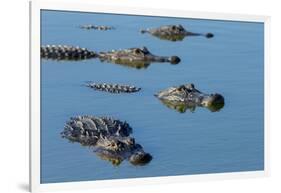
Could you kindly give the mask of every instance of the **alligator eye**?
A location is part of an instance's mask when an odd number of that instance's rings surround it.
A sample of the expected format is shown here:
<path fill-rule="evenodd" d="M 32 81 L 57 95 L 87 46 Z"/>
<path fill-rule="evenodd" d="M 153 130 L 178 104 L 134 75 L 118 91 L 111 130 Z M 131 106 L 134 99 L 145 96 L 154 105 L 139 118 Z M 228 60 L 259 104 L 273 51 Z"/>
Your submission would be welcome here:
<path fill-rule="evenodd" d="M 114 147 L 117 145 L 115 143 L 111 143 L 111 146 Z"/>
<path fill-rule="evenodd" d="M 140 49 L 136 49 L 134 50 L 135 54 L 140 54 L 141 52 L 141 50 Z"/>
<path fill-rule="evenodd" d="M 184 85 L 181 85 L 178 89 L 178 91 L 184 91 L 186 89 Z"/>

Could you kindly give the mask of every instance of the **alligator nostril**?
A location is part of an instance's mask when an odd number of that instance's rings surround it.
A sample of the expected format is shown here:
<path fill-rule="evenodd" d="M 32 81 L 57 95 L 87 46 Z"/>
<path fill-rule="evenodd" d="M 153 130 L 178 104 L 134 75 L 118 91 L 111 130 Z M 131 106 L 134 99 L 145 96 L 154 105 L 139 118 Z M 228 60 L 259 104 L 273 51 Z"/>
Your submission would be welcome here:
<path fill-rule="evenodd" d="M 206 36 L 206 38 L 210 38 L 214 37 L 214 34 L 210 33 L 208 33 L 204 36 Z"/>
<path fill-rule="evenodd" d="M 213 97 L 214 104 L 215 103 L 224 103 L 224 97 L 222 95 L 218 94 L 214 94 Z"/>
<path fill-rule="evenodd" d="M 182 60 L 177 56 L 173 56 L 171 57 L 170 58 L 170 63 L 173 64 L 177 64 Z"/>

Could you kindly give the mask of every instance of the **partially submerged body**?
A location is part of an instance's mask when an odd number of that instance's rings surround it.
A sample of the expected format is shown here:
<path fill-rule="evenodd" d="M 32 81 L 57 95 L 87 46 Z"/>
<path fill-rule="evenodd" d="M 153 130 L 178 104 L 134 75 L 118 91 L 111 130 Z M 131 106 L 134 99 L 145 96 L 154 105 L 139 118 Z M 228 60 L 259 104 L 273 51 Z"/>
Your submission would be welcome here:
<path fill-rule="evenodd" d="M 95 30 L 99 30 L 104 31 L 111 30 L 115 29 L 115 28 L 111 26 L 97 25 L 88 24 L 86 25 L 81 25 L 80 28 L 83 29 L 91 30 L 91 29 Z"/>
<path fill-rule="evenodd" d="M 161 101 L 161 102 L 170 108 L 177 110 L 179 112 L 185 112 L 187 108 L 188 109 L 192 111 L 194 111 L 197 106 L 205 107 L 209 109 L 209 110 L 213 112 L 218 111 L 224 106 L 224 97 L 221 95 L 216 93 L 214 94 L 207 94 L 200 91 L 195 88 L 193 84 L 186 84 L 176 87 L 171 87 L 167 89 L 161 91 L 154 95 Z"/>
<path fill-rule="evenodd" d="M 141 33 L 148 33 L 152 35 L 161 39 L 173 41 L 180 41 L 184 39 L 185 37 L 190 36 L 203 36 L 207 38 L 212 38 L 214 35 L 211 33 L 204 34 L 200 33 L 196 33 L 188 31 L 181 25 L 164 25 L 166 26 L 161 26 L 157 28 L 154 28 L 141 30 Z"/>
<path fill-rule="evenodd" d="M 100 52 L 99 55 L 100 60 L 118 64 L 131 65 L 133 65 L 139 63 L 144 64 L 148 64 L 148 65 L 153 62 L 160 62 L 158 63 L 168 62 L 172 64 L 176 64 L 180 62 L 180 58 L 176 56 L 166 57 L 168 56 L 161 56 L 153 55 L 146 47 L 142 47 L 140 48 L 132 48 L 120 50 L 114 50 L 107 52 Z"/>
<path fill-rule="evenodd" d="M 96 83 L 90 82 L 85 85 L 95 90 L 108 92 L 113 93 L 132 93 L 137 92 L 141 90 L 142 89 L 131 85 L 111 84 L 105 83 L 104 83 Z"/>
<path fill-rule="evenodd" d="M 128 123 L 120 121 L 119 120 L 107 117 L 85 116 L 76 116 L 78 117 L 73 117 L 65 124 L 64 130 L 61 134 L 63 138 L 67 138 L 70 142 L 77 142 L 84 146 L 89 146 L 93 148 L 95 153 L 100 157 L 109 161 L 113 164 L 118 165 L 124 160 L 128 160 L 131 164 L 136 165 L 145 165 L 151 161 L 152 157 L 149 153 L 144 152 L 142 146 L 136 143 L 134 138 L 130 136 L 132 129 Z"/>
<path fill-rule="evenodd" d="M 42 45 L 40 50 L 41 54 L 41 58 L 45 59 L 60 60 L 74 60 L 72 61 L 79 60 L 83 60 L 88 59 L 95 58 L 98 56 L 96 52 L 92 51 L 89 50 L 85 48 L 81 48 L 77 46 L 76 47 L 72 46 L 64 45 L 45 45 L 47 46 Z"/>

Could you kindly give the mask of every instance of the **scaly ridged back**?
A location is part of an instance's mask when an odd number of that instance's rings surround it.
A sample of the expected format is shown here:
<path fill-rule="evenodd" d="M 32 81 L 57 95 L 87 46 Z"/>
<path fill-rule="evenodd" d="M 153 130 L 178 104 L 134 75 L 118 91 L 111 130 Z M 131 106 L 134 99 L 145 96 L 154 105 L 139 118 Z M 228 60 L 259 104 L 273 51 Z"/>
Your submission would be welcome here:
<path fill-rule="evenodd" d="M 55 45 L 49 46 L 51 45 L 47 45 L 45 46 L 41 46 L 41 57 L 46 59 L 63 60 L 80 60 L 94 58 L 98 56 L 96 52 L 90 51 L 85 48 L 76 47 L 72 46 L 60 45 Z"/>
<path fill-rule="evenodd" d="M 80 27 L 81 29 L 85 29 L 90 30 L 91 29 L 104 31 L 108 30 L 112 30 L 115 29 L 115 28 L 111 26 L 107 26 L 101 25 L 101 26 L 89 24 L 90 25 L 81 25 Z"/>
<path fill-rule="evenodd" d="M 115 84 L 99 83 L 89 83 L 85 86 L 87 86 L 96 90 L 98 90 L 113 93 L 130 93 L 137 92 L 141 90 L 142 89 L 134 86 L 126 85 Z"/>
<path fill-rule="evenodd" d="M 83 116 L 79 116 L 75 117 L 72 117 L 66 124 L 64 128 L 64 131 L 61 133 L 62 137 L 69 139 L 71 141 L 79 142 L 83 145 L 95 145 L 97 141 L 100 137 L 110 137 L 115 136 L 126 137 L 130 135 L 132 131 L 132 129 L 128 123 L 115 119 L 108 117 Z"/>

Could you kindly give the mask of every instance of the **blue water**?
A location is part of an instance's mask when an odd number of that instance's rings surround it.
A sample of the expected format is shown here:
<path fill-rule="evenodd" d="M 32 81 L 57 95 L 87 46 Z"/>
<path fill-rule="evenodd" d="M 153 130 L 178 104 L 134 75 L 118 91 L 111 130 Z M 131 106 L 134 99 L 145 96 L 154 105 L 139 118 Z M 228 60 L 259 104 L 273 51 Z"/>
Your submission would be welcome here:
<path fill-rule="evenodd" d="M 264 52 L 263 47 L 264 25 L 260 23 L 238 22 L 206 20 L 100 14 L 50 11 L 42 11 L 41 18 L 41 44 L 62 44 L 80 46 L 96 51 L 105 51 L 116 49 L 145 46 L 154 54 L 166 56 L 177 55 L 182 59 L 178 65 L 171 65 L 167 63 L 153 63 L 145 69 L 136 69 L 109 63 L 103 63 L 96 59 L 75 62 L 42 60 L 41 65 L 41 183 L 47 183 L 126 178 L 214 173 L 223 172 L 254 171 L 264 169 L 264 68 Z M 65 139 L 61 139 L 60 134 L 66 121 L 72 116 L 83 114 L 101 116 L 111 116 L 121 120 L 126 120 L 133 128 L 133 135 L 138 143 L 153 156 L 153 160 L 146 166 L 135 167 L 125 160 L 118 166 L 114 166 L 96 156 L 92 150 L 77 143 L 70 143 Z M 192 82 L 200 90 L 207 93 L 217 92 L 223 95 L 225 99 L 225 107 L 218 112 L 212 112 L 204 108 L 198 108 L 193 112 L 180 113 L 163 105 L 153 94 L 168 87 Z M 181 24 L 187 29 L 194 32 L 212 32 L 216 36 L 210 40 L 203 37 L 190 37 L 178 42 L 165 41 L 146 34 L 140 34 L 140 28 L 156 27 L 167 24 Z M 140 93 L 128 94 L 122 94 L 116 95 L 108 93 L 94 91 L 82 85 L 86 81 L 132 84 L 143 88 Z M 111 25 L 117 29 L 106 31 L 83 30 L 76 27 L 82 24 Z"/>

